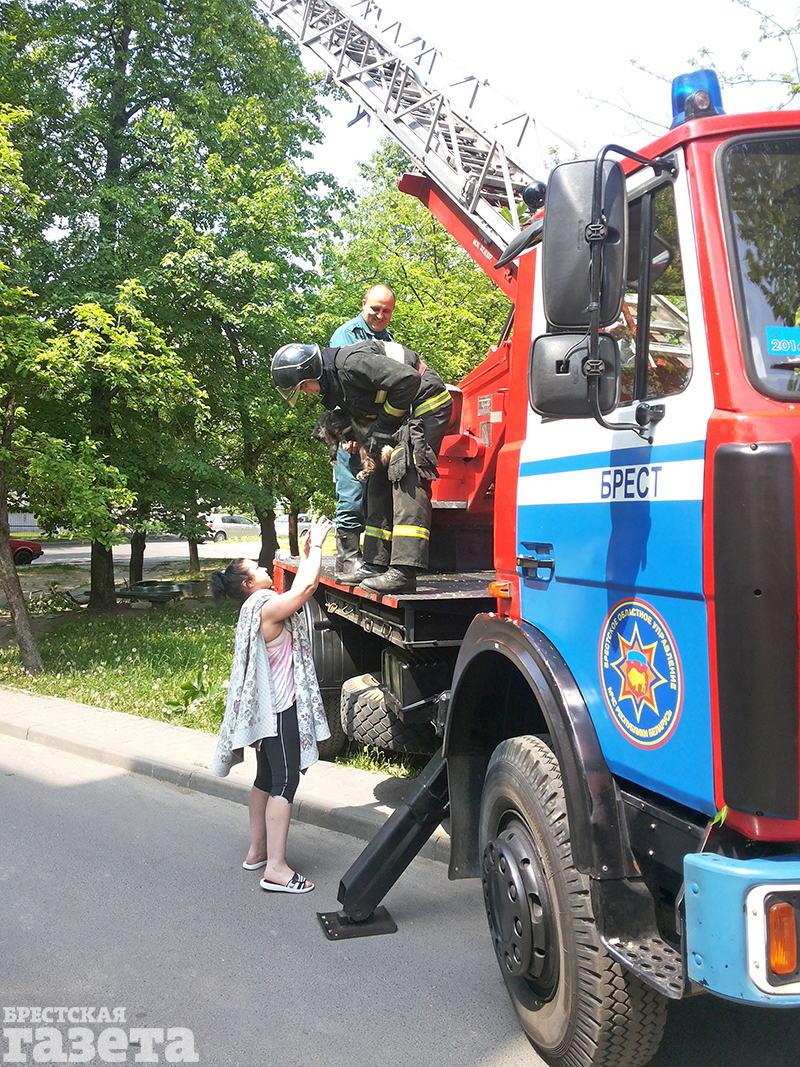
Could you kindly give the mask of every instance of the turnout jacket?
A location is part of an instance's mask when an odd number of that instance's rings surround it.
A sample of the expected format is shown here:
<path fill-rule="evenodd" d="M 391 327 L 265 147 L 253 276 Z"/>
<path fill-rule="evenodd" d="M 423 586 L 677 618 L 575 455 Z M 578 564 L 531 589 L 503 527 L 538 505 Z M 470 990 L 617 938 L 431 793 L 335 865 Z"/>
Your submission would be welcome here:
<path fill-rule="evenodd" d="M 413 415 L 422 415 L 450 401 L 443 381 L 436 372 L 422 365 L 417 353 L 396 343 L 376 339 L 342 347 L 323 349 L 323 373 L 321 381 L 321 399 L 326 408 L 342 407 L 358 421 L 367 424 L 369 437 L 388 437 L 396 433 L 405 419 Z"/>

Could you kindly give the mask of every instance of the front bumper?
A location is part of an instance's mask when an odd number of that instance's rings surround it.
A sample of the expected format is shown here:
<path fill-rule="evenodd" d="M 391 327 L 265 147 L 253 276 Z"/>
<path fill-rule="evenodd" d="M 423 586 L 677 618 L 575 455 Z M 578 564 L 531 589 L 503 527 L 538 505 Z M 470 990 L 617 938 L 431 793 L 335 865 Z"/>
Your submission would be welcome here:
<path fill-rule="evenodd" d="M 772 893 L 800 893 L 800 855 L 743 860 L 705 853 L 687 855 L 684 860 L 685 894 L 685 936 L 688 978 L 708 991 L 731 1000 L 777 1007 L 800 1007 L 800 975 L 780 980 L 770 979 L 767 963 L 766 902 Z"/>

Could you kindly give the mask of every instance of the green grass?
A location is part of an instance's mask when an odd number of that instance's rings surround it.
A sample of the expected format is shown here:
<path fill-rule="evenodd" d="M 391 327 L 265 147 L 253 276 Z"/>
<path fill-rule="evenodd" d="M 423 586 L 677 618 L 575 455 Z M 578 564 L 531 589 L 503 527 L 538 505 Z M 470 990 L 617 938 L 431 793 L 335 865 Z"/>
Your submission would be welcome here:
<path fill-rule="evenodd" d="M 93 616 L 84 610 L 63 619 L 38 642 L 45 668 L 42 674 L 30 676 L 22 669 L 17 647 L 0 648 L 0 684 L 216 733 L 224 713 L 226 692 L 223 685 L 228 679 L 232 657 L 236 610 L 229 605 L 210 605 L 188 615 L 175 606 L 144 611 L 124 611 L 111 617 Z M 353 746 L 349 753 L 335 761 L 341 765 L 403 778 L 416 776 L 429 759 L 425 756 L 385 754 L 373 746 Z"/>
<path fill-rule="evenodd" d="M 235 612 L 231 607 L 211 607 L 189 615 L 168 607 L 144 613 L 125 612 L 113 617 L 96 618 L 84 612 L 73 618 L 67 618 L 39 642 L 45 669 L 40 675 L 28 676 L 21 667 L 17 648 L 0 649 L 0 683 L 119 711 L 213 731 L 217 729 L 223 715 L 225 692 L 222 683 L 228 679 L 232 654 Z"/>
<path fill-rule="evenodd" d="M 336 763 L 346 766 L 401 778 L 416 777 L 431 757 L 406 754 L 394 754 L 384 752 L 374 746 L 355 746 L 347 755 L 337 758 Z"/>

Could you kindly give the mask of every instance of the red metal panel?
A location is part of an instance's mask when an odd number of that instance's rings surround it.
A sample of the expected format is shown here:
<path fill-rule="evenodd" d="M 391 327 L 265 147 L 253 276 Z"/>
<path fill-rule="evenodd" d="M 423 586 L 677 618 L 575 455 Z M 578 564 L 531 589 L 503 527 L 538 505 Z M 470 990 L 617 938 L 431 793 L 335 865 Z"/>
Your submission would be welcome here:
<path fill-rule="evenodd" d="M 521 449 L 526 437 L 529 407 L 528 402 L 528 372 L 532 334 L 534 287 L 537 251 L 533 250 L 520 257 L 517 283 L 518 293 L 513 336 L 511 344 L 507 400 L 505 418 L 505 440 L 498 459 L 495 483 L 495 564 L 498 579 L 509 581 L 512 595 L 511 600 L 498 600 L 498 613 L 519 620 L 521 616 L 519 579 L 516 563 L 518 545 L 517 526 L 517 496 Z"/>
<path fill-rule="evenodd" d="M 515 271 L 513 263 L 497 271 L 494 267 L 502 252 L 443 191 L 424 175 L 404 174 L 398 182 L 398 189 L 419 199 L 470 256 L 513 302 L 516 297 L 516 286 Z"/>
<path fill-rule="evenodd" d="M 800 468 L 800 405 L 781 402 L 761 395 L 747 379 L 739 327 L 733 293 L 732 272 L 728 259 L 715 170 L 716 154 L 728 136 L 752 130 L 798 126 L 797 116 L 773 114 L 710 120 L 688 124 L 696 135 L 707 135 L 687 148 L 686 155 L 700 272 L 701 289 L 715 404 L 708 428 L 705 466 L 703 547 L 704 589 L 708 611 L 715 802 L 720 808 L 725 804 L 721 762 L 718 671 L 715 641 L 716 631 L 713 540 L 713 474 L 715 453 L 722 444 L 779 441 L 792 441 L 796 464 Z M 800 820 L 779 820 L 730 811 L 727 824 L 749 837 L 762 840 L 785 841 L 800 840 Z M 796 481 L 794 501 L 787 501 L 786 506 L 798 508 Z M 712 122 L 718 137 L 709 137 Z M 800 528 L 797 549 L 800 559 Z"/>

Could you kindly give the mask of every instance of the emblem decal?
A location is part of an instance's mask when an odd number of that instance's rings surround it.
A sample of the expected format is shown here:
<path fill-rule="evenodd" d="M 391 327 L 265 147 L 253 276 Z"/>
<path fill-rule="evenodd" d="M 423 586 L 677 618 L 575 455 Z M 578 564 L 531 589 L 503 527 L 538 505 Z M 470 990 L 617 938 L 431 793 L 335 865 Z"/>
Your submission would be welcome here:
<path fill-rule="evenodd" d="M 628 740 L 639 747 L 654 748 L 664 744 L 673 734 L 681 713 L 683 694 L 682 666 L 673 637 L 665 622 L 652 606 L 642 600 L 626 600 L 617 604 L 606 618 L 601 634 L 599 649 L 599 670 L 605 704 L 615 725 Z"/>

